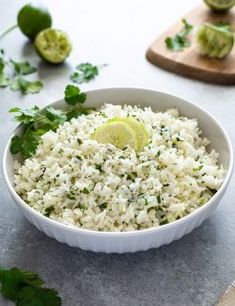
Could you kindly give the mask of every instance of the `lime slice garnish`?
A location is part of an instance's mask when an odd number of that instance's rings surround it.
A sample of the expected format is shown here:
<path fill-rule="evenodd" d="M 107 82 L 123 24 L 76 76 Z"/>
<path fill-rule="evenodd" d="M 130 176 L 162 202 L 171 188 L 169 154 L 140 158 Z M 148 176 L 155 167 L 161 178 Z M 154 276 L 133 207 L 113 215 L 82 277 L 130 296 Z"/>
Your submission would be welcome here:
<path fill-rule="evenodd" d="M 225 11 L 229 9 L 233 6 L 235 5 L 235 0 L 204 0 L 207 5 L 212 9 L 218 11 Z"/>
<path fill-rule="evenodd" d="M 208 56 L 208 57 L 217 58 L 222 58 L 228 55 L 232 49 L 234 41 L 234 37 L 232 32 L 225 26 L 218 26 L 207 23 L 204 24 L 198 28 L 197 35 L 197 41 L 200 47 L 200 49 L 201 53 Z"/>
<path fill-rule="evenodd" d="M 109 143 L 121 149 L 123 149 L 128 145 L 132 147 L 133 149 L 137 150 L 137 141 L 136 134 L 132 128 L 125 122 L 119 121 L 115 121 L 113 122 L 108 122 L 101 126 L 96 129 L 92 135 L 92 139 L 104 144 Z"/>
<path fill-rule="evenodd" d="M 108 121 L 111 122 L 124 122 L 128 124 L 134 131 L 136 135 L 137 143 L 137 151 L 142 151 L 144 147 L 148 144 L 149 140 L 149 136 L 146 129 L 145 128 L 144 124 L 139 122 L 138 120 L 132 117 L 127 117 L 123 118 L 119 117 L 115 117 L 112 119 Z"/>
<path fill-rule="evenodd" d="M 18 14 L 17 19 L 19 28 L 20 28 L 24 35 L 28 37 L 33 40 L 39 32 L 43 30 L 43 29 L 50 28 L 52 24 L 52 19 L 50 14 L 48 10 L 44 7 L 40 6 L 36 6 L 33 4 L 27 4 L 21 8 Z"/>
<path fill-rule="evenodd" d="M 68 56 L 70 53 L 72 49 L 72 45 L 70 40 L 67 34 L 64 32 L 60 30 L 52 29 L 49 28 L 42 31 L 38 34 L 35 40 L 34 44 L 37 51 L 42 58 L 51 63 L 55 63 L 55 64 L 63 62 Z"/>

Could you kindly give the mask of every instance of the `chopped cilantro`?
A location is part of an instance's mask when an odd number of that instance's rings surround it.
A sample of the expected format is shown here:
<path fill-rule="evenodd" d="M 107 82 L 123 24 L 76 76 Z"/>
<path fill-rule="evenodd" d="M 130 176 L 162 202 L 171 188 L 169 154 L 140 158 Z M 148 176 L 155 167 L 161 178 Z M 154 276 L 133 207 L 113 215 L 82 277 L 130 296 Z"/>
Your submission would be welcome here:
<path fill-rule="evenodd" d="M 161 197 L 160 194 L 158 195 L 157 196 L 157 201 L 160 205 L 161 201 Z"/>
<path fill-rule="evenodd" d="M 45 209 L 45 213 L 43 214 L 47 217 L 50 217 L 51 214 L 54 210 L 54 206 L 52 205 L 50 206 Z"/>
<path fill-rule="evenodd" d="M 85 187 L 82 191 L 82 193 L 87 194 L 89 194 L 90 193 L 88 189 L 86 188 Z"/>
<path fill-rule="evenodd" d="M 99 208 L 102 210 L 107 208 L 107 203 L 105 202 L 101 204 L 100 203 Z"/>
<path fill-rule="evenodd" d="M 67 194 L 67 196 L 66 197 L 71 200 L 75 200 L 77 198 L 72 194 Z"/>
<path fill-rule="evenodd" d="M 165 41 L 167 48 L 173 51 L 180 51 L 189 46 L 190 46 L 190 41 L 188 40 L 188 36 L 191 31 L 192 31 L 193 27 L 192 25 L 188 23 L 185 19 L 182 20 L 183 26 L 182 30 L 173 37 L 167 37 L 165 40 Z"/>
<path fill-rule="evenodd" d="M 205 165 L 200 165 L 199 167 L 195 168 L 193 168 L 193 171 L 200 171 L 203 167 Z"/>

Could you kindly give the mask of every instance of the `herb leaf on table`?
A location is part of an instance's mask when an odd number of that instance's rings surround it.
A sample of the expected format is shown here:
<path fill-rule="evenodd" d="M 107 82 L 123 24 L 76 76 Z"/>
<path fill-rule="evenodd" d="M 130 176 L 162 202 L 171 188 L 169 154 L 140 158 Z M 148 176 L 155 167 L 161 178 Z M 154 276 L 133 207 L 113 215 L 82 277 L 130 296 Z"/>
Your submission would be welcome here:
<path fill-rule="evenodd" d="M 0 53 L 0 87 L 7 87 L 9 85 L 9 81 L 10 81 L 5 72 L 5 62 L 3 57 L 4 53 L 4 52 L 1 48 Z"/>
<path fill-rule="evenodd" d="M 54 289 L 42 288 L 38 287 L 26 286 L 19 292 L 18 299 L 16 306 L 60 306 L 61 304 L 61 299 L 58 295 L 56 291 Z"/>
<path fill-rule="evenodd" d="M 4 269 L 0 267 L 0 292 L 4 298 L 12 301 L 16 303 L 16 306 L 52 306 L 61 306 L 61 299 L 58 294 L 54 289 L 45 288 L 41 287 L 43 285 L 43 281 L 39 277 L 37 273 L 27 271 L 23 271 L 19 269 L 14 267 L 10 269 Z"/>
<path fill-rule="evenodd" d="M 108 65 L 106 64 L 105 64 L 97 66 L 87 62 L 88 63 L 82 63 L 76 66 L 76 71 L 71 74 L 70 77 L 71 81 L 72 81 L 79 84 L 86 83 L 98 76 L 100 69 Z"/>
<path fill-rule="evenodd" d="M 34 81 L 30 81 L 24 78 L 26 77 L 23 76 L 28 75 L 34 73 L 38 70 L 29 63 L 30 62 L 25 61 L 21 62 L 17 62 L 11 59 L 8 63 L 4 58 L 4 51 L 0 49 L 0 87 L 7 87 L 9 86 L 12 91 L 20 91 L 23 95 L 30 94 L 39 93 L 43 86 L 42 82 L 38 80 Z M 10 77 L 6 74 L 5 70 L 6 66 L 11 73 L 11 77 Z"/>
<path fill-rule="evenodd" d="M 165 41 L 167 48 L 173 51 L 181 51 L 185 48 L 190 46 L 190 41 L 188 40 L 188 36 L 192 30 L 193 28 L 193 26 L 187 22 L 188 21 L 184 19 L 182 20 L 183 26 L 182 30 L 173 37 L 167 37 L 165 40 Z"/>
<path fill-rule="evenodd" d="M 38 70 L 35 67 L 31 66 L 32 65 L 28 62 L 27 61 L 23 62 L 15 62 L 14 60 L 10 60 L 10 62 L 13 66 L 14 69 L 17 74 L 26 75 L 36 72 Z"/>

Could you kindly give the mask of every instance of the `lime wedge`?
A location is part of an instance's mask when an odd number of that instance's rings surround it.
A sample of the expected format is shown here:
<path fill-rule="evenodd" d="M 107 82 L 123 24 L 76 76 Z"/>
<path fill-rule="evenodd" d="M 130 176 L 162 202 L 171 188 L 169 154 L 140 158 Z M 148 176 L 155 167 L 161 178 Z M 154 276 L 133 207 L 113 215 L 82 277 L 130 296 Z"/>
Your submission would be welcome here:
<path fill-rule="evenodd" d="M 232 49 L 234 41 L 234 37 L 232 32 L 225 26 L 218 26 L 207 23 L 204 24 L 198 28 L 197 35 L 197 41 L 199 45 L 200 49 L 200 51 L 202 54 L 212 58 L 219 58 L 219 59 L 223 58 L 229 54 Z"/>
<path fill-rule="evenodd" d="M 128 145 L 132 147 L 133 149 L 137 150 L 137 140 L 136 135 L 134 131 L 127 123 L 120 121 L 116 121 L 112 122 L 108 122 L 101 126 L 96 129 L 92 135 L 92 139 L 97 141 L 97 142 L 105 144 L 108 143 L 112 144 L 121 149 L 123 149 Z"/>
<path fill-rule="evenodd" d="M 63 31 L 49 28 L 40 32 L 36 37 L 34 44 L 37 51 L 42 58 L 47 61 L 51 63 L 57 64 L 62 62 L 67 58 L 70 53 L 72 49 L 72 45 L 70 40 L 67 34 Z"/>
<path fill-rule="evenodd" d="M 115 117 L 112 119 L 108 121 L 111 122 L 124 122 L 126 123 L 132 128 L 136 135 L 137 143 L 137 151 L 142 151 L 144 147 L 148 144 L 149 140 L 149 136 L 143 124 L 144 123 L 141 123 L 136 119 L 132 117 L 127 117 L 123 118 L 119 117 Z"/>
<path fill-rule="evenodd" d="M 204 0 L 205 3 L 212 9 L 216 11 L 224 11 L 228 10 L 233 6 L 235 5 L 235 0 Z"/>

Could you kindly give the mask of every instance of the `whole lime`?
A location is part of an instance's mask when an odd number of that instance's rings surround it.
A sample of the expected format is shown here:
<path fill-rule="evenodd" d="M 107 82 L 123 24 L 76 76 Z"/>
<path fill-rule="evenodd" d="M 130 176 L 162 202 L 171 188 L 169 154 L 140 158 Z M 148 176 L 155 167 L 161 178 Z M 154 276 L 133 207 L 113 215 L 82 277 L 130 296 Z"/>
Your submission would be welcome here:
<path fill-rule="evenodd" d="M 44 7 L 40 6 L 36 6 L 32 4 L 26 4 L 26 5 L 22 7 L 18 14 L 17 18 L 18 22 L 18 25 L 23 34 L 32 40 L 36 37 L 38 33 L 44 29 L 49 28 L 51 27 L 52 23 L 52 18 L 48 10 Z"/>

